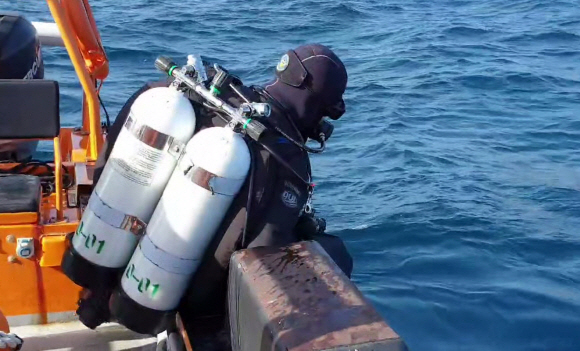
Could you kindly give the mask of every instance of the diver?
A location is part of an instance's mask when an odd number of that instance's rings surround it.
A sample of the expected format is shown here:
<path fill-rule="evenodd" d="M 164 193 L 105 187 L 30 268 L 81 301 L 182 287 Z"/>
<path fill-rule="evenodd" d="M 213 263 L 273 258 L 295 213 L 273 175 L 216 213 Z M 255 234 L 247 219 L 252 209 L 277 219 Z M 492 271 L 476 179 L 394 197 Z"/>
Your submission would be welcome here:
<path fill-rule="evenodd" d="M 339 238 L 324 233 L 325 223 L 308 210 L 312 190 L 310 161 L 305 143 L 308 139 L 319 140 L 321 132 L 328 138 L 332 130 L 331 124 L 322 119 L 326 117 L 336 120 L 345 113 L 345 104 L 342 96 L 347 86 L 347 74 L 345 66 L 332 50 L 320 44 L 309 44 L 287 51 L 282 57 L 275 70 L 276 78 L 263 86 L 245 86 L 238 77 L 232 75 L 230 88 L 220 92 L 220 98 L 237 108 L 244 102 L 268 102 L 272 109 L 270 116 L 263 121 L 269 129 L 279 131 L 267 135 L 260 143 L 247 141 L 253 157 L 251 174 L 233 202 L 207 250 L 205 256 L 193 277 L 179 307 L 179 311 L 188 329 L 212 333 L 222 328 L 225 319 L 228 266 L 231 255 L 236 250 L 261 246 L 284 246 L 300 240 L 317 240 L 349 278 L 352 270 L 352 258 Z M 139 95 L 151 88 L 171 85 L 171 79 L 146 83 L 125 104 L 111 127 L 95 169 L 93 183 L 97 183 L 130 110 L 132 104 Z M 192 92 L 188 96 L 197 115 L 196 131 L 216 126 L 225 126 L 226 122 L 196 94 Z M 216 75 L 216 68 L 204 61 L 209 77 Z M 94 301 L 105 301 L 106 297 L 95 295 Z M 111 317 L 104 313 L 104 319 Z"/>
<path fill-rule="evenodd" d="M 40 43 L 35 29 L 31 22 L 21 16 L 5 14 L 0 14 L 0 79 L 44 79 L 44 65 L 42 56 Z M 11 140 L 0 140 L 0 162 L 23 162 L 31 159 L 37 147 L 39 141 Z M 9 131 L 10 127 L 3 125 L 2 128 Z M 20 122 L 14 119 L 14 123 Z"/>

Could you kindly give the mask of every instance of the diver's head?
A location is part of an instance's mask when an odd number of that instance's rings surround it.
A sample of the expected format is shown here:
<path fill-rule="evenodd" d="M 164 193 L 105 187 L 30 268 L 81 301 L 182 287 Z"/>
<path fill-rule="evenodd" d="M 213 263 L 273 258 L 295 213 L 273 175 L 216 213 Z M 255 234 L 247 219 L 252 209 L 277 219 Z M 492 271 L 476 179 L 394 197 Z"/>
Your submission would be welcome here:
<path fill-rule="evenodd" d="M 341 117 L 345 111 L 345 104 L 343 98 L 347 83 L 347 73 L 344 64 L 332 50 L 322 44 L 308 44 L 286 52 L 276 67 L 276 80 L 265 87 L 266 91 L 285 106 L 289 111 L 302 135 L 307 136 L 319 123 L 325 116 L 335 120 Z"/>

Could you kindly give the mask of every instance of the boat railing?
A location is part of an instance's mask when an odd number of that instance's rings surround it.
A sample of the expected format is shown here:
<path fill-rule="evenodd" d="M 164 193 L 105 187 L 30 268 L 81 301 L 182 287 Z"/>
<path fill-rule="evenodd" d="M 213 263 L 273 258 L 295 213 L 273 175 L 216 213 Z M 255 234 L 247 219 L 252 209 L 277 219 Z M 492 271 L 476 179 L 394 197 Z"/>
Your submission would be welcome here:
<path fill-rule="evenodd" d="M 13 189 L 18 195 L 35 197 L 38 192 L 42 197 L 34 211 L 14 212 L 0 213 L 0 259 L 0 275 L 6 281 L 17 282 L 0 290 L 0 305 L 11 326 L 17 326 L 76 320 L 75 312 L 81 288 L 65 277 L 60 269 L 62 255 L 69 243 L 69 239 L 76 231 L 93 188 L 93 171 L 104 142 L 105 131 L 101 124 L 99 92 L 109 73 L 109 62 L 87 0 L 46 0 L 54 23 L 34 22 L 42 47 L 59 46 L 65 48 L 82 88 L 82 124 L 77 127 L 61 127 L 58 108 L 59 94 L 58 85 L 53 85 L 54 89 L 43 89 L 56 107 L 53 111 L 39 111 L 56 127 L 45 134 L 32 133 L 24 138 L 24 133 L 13 135 L 3 134 L 4 139 L 41 140 L 54 140 L 54 162 L 26 161 L 18 163 L 0 162 L 0 171 L 5 173 L 16 172 L 28 175 L 37 175 L 41 182 L 24 191 Z M 30 81 L 28 86 L 51 85 Z M 43 116 L 39 115 L 38 124 L 43 123 Z"/>
<path fill-rule="evenodd" d="M 49 47 L 65 47 L 63 39 L 59 29 L 56 23 L 52 22 L 44 22 L 32 21 L 32 23 L 35 28 L 37 32 L 38 37 L 42 46 Z"/>
<path fill-rule="evenodd" d="M 108 60 L 89 5 L 87 0 L 66 1 L 62 0 L 46 0 L 55 23 L 46 23 L 36 22 L 35 26 L 39 31 L 39 36 L 42 43 L 53 46 L 62 44 L 66 49 L 83 89 L 83 121 L 82 126 L 83 136 L 87 136 L 89 140 L 81 142 L 81 148 L 77 150 L 72 150 L 71 161 L 76 162 L 93 162 L 97 160 L 99 152 L 103 143 L 99 101 L 98 95 L 101 85 L 108 75 Z"/>

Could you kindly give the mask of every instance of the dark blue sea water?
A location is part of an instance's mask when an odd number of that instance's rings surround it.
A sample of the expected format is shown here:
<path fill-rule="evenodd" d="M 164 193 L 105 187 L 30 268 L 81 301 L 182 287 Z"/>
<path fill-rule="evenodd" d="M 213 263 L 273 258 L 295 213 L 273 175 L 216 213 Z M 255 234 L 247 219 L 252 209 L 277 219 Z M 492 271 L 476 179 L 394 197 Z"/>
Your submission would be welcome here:
<path fill-rule="evenodd" d="M 354 279 L 412 350 L 580 350 L 580 0 L 419 0 L 411 1 L 375 0 L 199 1 L 103 0 L 91 1 L 111 63 L 111 73 L 101 96 L 114 116 L 129 95 L 146 81 L 161 77 L 152 65 L 157 55 L 167 54 L 184 60 L 187 53 L 197 52 L 221 63 L 250 83 L 259 84 L 269 80 L 277 62 L 286 49 L 308 42 L 321 42 L 334 48 L 348 68 L 347 113 L 338 123 L 327 153 L 313 158 L 319 212 L 326 216 L 330 231 L 344 238 L 355 259 Z M 67 125 L 79 124 L 80 89 L 63 49 L 46 49 L 47 77 L 61 80 L 63 118 Z M 18 1 L 0 7 L 21 11 L 33 20 L 49 20 L 48 9 L 42 2 Z"/>

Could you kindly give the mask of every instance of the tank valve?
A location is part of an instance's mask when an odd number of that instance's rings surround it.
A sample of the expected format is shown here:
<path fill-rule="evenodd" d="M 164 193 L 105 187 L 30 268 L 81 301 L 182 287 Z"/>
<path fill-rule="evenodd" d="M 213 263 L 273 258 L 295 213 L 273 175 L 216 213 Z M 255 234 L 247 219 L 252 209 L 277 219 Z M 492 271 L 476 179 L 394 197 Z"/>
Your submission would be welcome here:
<path fill-rule="evenodd" d="M 254 111 L 254 116 L 265 117 L 269 117 L 271 112 L 271 108 L 269 104 L 265 103 L 252 103 L 251 105 Z"/>
<path fill-rule="evenodd" d="M 269 104 L 265 103 L 243 103 L 239 108 L 241 115 L 246 118 L 255 117 L 269 117 L 271 112 L 271 108 Z"/>

